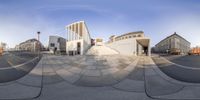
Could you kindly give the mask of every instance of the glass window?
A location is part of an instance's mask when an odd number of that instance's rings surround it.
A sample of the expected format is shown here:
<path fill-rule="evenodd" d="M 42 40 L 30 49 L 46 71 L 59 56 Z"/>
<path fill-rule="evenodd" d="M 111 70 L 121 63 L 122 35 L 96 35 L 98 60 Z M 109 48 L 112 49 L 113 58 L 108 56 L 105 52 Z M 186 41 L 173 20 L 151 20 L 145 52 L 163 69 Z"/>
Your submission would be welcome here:
<path fill-rule="evenodd" d="M 55 45 L 56 44 L 52 43 L 51 42 L 50 47 L 55 47 Z"/>

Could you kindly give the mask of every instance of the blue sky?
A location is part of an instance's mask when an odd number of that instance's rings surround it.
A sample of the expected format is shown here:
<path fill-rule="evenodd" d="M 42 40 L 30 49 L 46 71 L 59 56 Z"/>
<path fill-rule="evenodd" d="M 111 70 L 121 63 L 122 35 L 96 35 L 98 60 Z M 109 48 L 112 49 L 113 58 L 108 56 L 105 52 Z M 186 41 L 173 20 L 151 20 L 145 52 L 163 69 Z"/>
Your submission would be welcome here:
<path fill-rule="evenodd" d="M 0 41 L 5 42 L 11 47 L 13 47 L 17 44 L 31 38 L 37 37 L 36 32 L 41 30 L 41 40 L 43 44 L 47 45 L 49 35 L 56 35 L 61 36 L 66 38 L 66 32 L 65 27 L 66 25 L 76 21 L 82 20 L 86 21 L 87 26 L 88 26 L 90 33 L 93 38 L 100 37 L 106 41 L 111 34 L 119 35 L 128 32 L 137 31 L 141 30 L 145 32 L 145 35 L 151 38 L 151 45 L 153 46 L 161 40 L 175 32 L 182 36 L 191 42 L 192 47 L 200 44 L 200 0 L 0 0 Z"/>

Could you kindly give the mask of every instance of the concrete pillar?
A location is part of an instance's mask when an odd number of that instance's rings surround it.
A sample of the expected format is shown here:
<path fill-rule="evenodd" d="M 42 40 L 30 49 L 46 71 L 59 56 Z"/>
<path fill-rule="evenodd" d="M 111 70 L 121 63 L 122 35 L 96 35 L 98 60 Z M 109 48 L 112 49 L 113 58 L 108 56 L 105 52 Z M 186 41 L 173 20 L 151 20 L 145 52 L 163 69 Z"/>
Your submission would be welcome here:
<path fill-rule="evenodd" d="M 80 23 L 78 23 L 78 33 L 77 34 L 79 40 L 80 38 L 79 39 L 80 30 Z"/>
<path fill-rule="evenodd" d="M 73 24 L 73 40 L 75 40 L 75 24 Z"/>
<path fill-rule="evenodd" d="M 72 26 L 70 24 L 69 36 L 69 39 L 71 42 L 72 38 Z"/>
<path fill-rule="evenodd" d="M 137 41 L 138 40 L 134 39 L 134 46 L 133 55 L 136 56 L 137 56 Z"/>
<path fill-rule="evenodd" d="M 69 27 L 67 27 L 67 39 L 69 42 Z"/>
<path fill-rule="evenodd" d="M 148 56 L 151 56 L 151 48 L 150 44 L 150 40 L 149 38 L 148 50 Z"/>

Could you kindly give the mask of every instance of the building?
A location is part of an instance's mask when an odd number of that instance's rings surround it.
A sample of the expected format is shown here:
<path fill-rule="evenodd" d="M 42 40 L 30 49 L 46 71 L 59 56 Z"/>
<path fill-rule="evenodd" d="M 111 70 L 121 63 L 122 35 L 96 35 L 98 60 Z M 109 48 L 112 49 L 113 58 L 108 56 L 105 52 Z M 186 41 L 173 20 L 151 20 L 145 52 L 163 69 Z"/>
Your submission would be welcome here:
<path fill-rule="evenodd" d="M 0 42 L 0 49 L 1 47 L 3 51 L 4 49 L 4 52 L 7 48 L 7 44 L 2 42 Z"/>
<path fill-rule="evenodd" d="M 185 39 L 179 35 L 175 32 L 175 33 L 169 36 L 162 40 L 157 44 L 156 43 L 154 50 L 155 48 L 155 52 L 159 53 L 163 53 L 178 54 L 187 54 L 189 52 L 190 48 L 190 42 L 189 42 Z"/>
<path fill-rule="evenodd" d="M 67 54 L 72 55 L 80 54 L 81 55 L 85 54 L 87 50 L 91 47 L 91 38 L 87 27 L 84 21 L 78 21 L 80 22 L 76 22 L 66 26 L 67 34 L 66 52 Z"/>
<path fill-rule="evenodd" d="M 141 55 L 149 55 L 149 57 L 151 53 L 150 44 L 150 40 L 149 38 L 144 36 L 144 32 L 142 31 L 138 31 L 136 32 L 131 32 L 123 34 L 119 36 L 112 35 L 109 39 L 110 40 L 106 43 L 106 47 L 107 46 L 119 52 L 120 54 L 125 55 L 132 55 L 136 56 Z"/>
<path fill-rule="evenodd" d="M 16 50 L 29 51 L 35 52 L 41 50 L 43 50 L 44 46 L 40 43 L 42 42 L 40 42 L 36 39 L 30 39 L 26 41 L 21 43 L 20 44 L 16 46 Z"/>
<path fill-rule="evenodd" d="M 48 48 L 49 46 L 49 51 L 52 53 L 56 53 L 54 52 L 61 53 L 66 53 L 66 39 L 58 36 L 49 36 L 49 44 Z"/>
<path fill-rule="evenodd" d="M 96 38 L 94 41 L 96 46 L 101 46 L 105 43 L 103 43 L 103 39 L 101 38 Z"/>

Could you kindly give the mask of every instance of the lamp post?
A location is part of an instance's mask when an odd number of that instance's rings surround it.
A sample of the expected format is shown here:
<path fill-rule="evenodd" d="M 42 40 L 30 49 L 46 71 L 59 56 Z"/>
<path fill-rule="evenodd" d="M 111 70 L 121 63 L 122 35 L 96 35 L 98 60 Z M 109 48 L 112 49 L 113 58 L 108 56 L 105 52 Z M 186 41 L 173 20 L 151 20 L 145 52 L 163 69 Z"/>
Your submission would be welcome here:
<path fill-rule="evenodd" d="M 40 31 L 37 32 L 38 38 L 38 54 L 40 54 Z"/>

